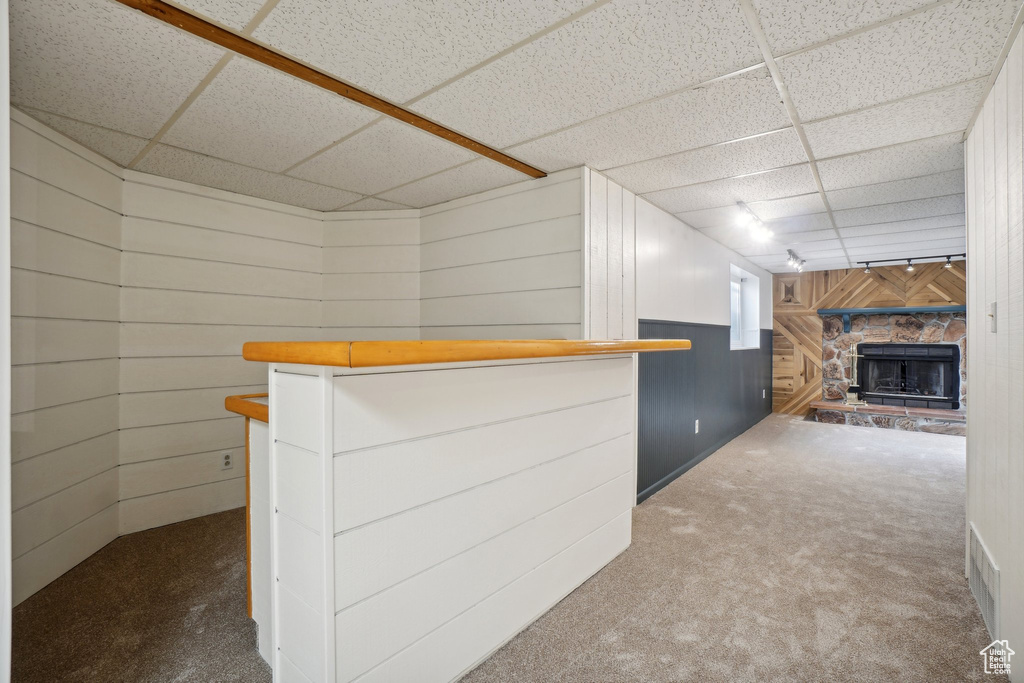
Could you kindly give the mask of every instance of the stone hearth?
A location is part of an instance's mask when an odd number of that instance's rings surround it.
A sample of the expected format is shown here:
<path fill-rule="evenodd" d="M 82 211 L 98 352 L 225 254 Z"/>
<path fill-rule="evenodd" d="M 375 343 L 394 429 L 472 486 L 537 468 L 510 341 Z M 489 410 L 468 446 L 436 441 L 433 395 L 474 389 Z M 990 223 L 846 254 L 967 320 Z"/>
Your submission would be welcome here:
<path fill-rule="evenodd" d="M 845 398 L 853 373 L 851 366 L 851 349 L 856 349 L 856 345 L 863 342 L 886 343 L 957 343 L 960 348 L 960 405 L 966 405 L 967 376 L 966 371 L 966 317 L 964 312 L 940 313 L 853 314 L 850 319 L 850 332 L 844 334 L 842 317 L 837 315 L 822 316 L 822 374 L 823 380 L 822 395 L 824 399 L 837 401 Z M 893 426 L 876 424 L 870 426 Z M 871 406 L 872 409 L 885 406 Z"/>
<path fill-rule="evenodd" d="M 875 405 L 848 405 L 840 401 L 815 401 L 809 405 L 815 409 L 815 419 L 819 422 L 833 424 L 845 424 L 856 426 L 894 429 L 966 436 L 966 413 L 962 411 Z"/>

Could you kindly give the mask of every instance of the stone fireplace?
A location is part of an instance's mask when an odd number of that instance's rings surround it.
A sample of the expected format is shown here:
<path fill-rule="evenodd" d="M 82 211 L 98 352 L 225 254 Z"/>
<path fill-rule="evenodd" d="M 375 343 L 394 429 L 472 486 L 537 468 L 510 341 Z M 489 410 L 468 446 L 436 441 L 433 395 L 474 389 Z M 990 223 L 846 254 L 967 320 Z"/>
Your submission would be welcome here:
<path fill-rule="evenodd" d="M 822 317 L 822 401 L 813 403 L 817 421 L 958 434 L 964 433 L 964 412 L 967 395 L 966 348 L 966 314 L 962 312 L 901 312 L 891 314 L 853 314 L 849 316 L 849 331 L 844 331 L 843 315 L 826 315 Z M 848 406 L 843 401 L 855 376 L 861 388 L 861 399 L 869 402 L 867 406 Z M 882 361 L 873 368 L 865 360 Z"/>

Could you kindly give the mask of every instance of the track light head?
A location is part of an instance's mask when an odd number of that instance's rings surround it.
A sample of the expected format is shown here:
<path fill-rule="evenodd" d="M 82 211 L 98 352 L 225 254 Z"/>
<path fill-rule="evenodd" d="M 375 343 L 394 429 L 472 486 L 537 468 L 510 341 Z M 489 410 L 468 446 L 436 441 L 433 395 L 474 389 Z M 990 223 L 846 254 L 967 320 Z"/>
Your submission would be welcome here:
<path fill-rule="evenodd" d="M 907 259 L 907 264 L 906 271 L 908 272 L 912 272 L 914 271 L 914 267 L 912 263 L 911 259 Z"/>
<path fill-rule="evenodd" d="M 865 262 L 865 268 L 863 272 L 866 273 L 871 273 L 870 264 L 868 261 L 866 264 Z"/>
<path fill-rule="evenodd" d="M 946 259 L 946 263 L 944 264 L 944 268 L 949 269 L 953 268 L 952 267 L 951 256 L 947 256 Z"/>

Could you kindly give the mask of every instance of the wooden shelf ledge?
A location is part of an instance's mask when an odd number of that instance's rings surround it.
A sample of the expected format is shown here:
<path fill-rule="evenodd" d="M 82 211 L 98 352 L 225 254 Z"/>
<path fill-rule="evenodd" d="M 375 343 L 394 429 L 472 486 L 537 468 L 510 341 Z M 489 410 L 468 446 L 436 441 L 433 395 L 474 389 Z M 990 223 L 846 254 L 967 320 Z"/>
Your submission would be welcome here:
<path fill-rule="evenodd" d="M 260 394 L 233 395 L 225 398 L 225 409 L 231 412 L 264 422 L 269 423 L 269 406 L 265 401 L 255 400 L 253 399 L 268 399 L 268 393 Z"/>
<path fill-rule="evenodd" d="M 397 341 L 275 342 L 248 342 L 243 345 L 243 358 L 250 361 L 335 366 L 357 368 L 499 360 L 585 356 L 685 350 L 692 348 L 689 340 L 667 339 L 646 340 L 616 340 L 602 341 L 580 340 L 445 340 Z"/>

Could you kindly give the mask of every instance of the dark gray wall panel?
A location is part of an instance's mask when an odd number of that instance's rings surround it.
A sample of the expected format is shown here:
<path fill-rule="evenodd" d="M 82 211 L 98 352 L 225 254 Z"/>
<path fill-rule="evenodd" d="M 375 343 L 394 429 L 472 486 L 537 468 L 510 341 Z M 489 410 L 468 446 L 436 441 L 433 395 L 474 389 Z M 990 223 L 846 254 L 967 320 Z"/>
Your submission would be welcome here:
<path fill-rule="evenodd" d="M 691 339 L 692 347 L 690 351 L 639 354 L 638 420 L 638 501 L 647 498 L 726 443 L 771 413 L 772 330 L 760 330 L 760 349 L 730 350 L 730 327 L 666 321 L 640 320 L 639 338 Z M 694 421 L 700 419 L 700 432 L 694 435 Z"/>

